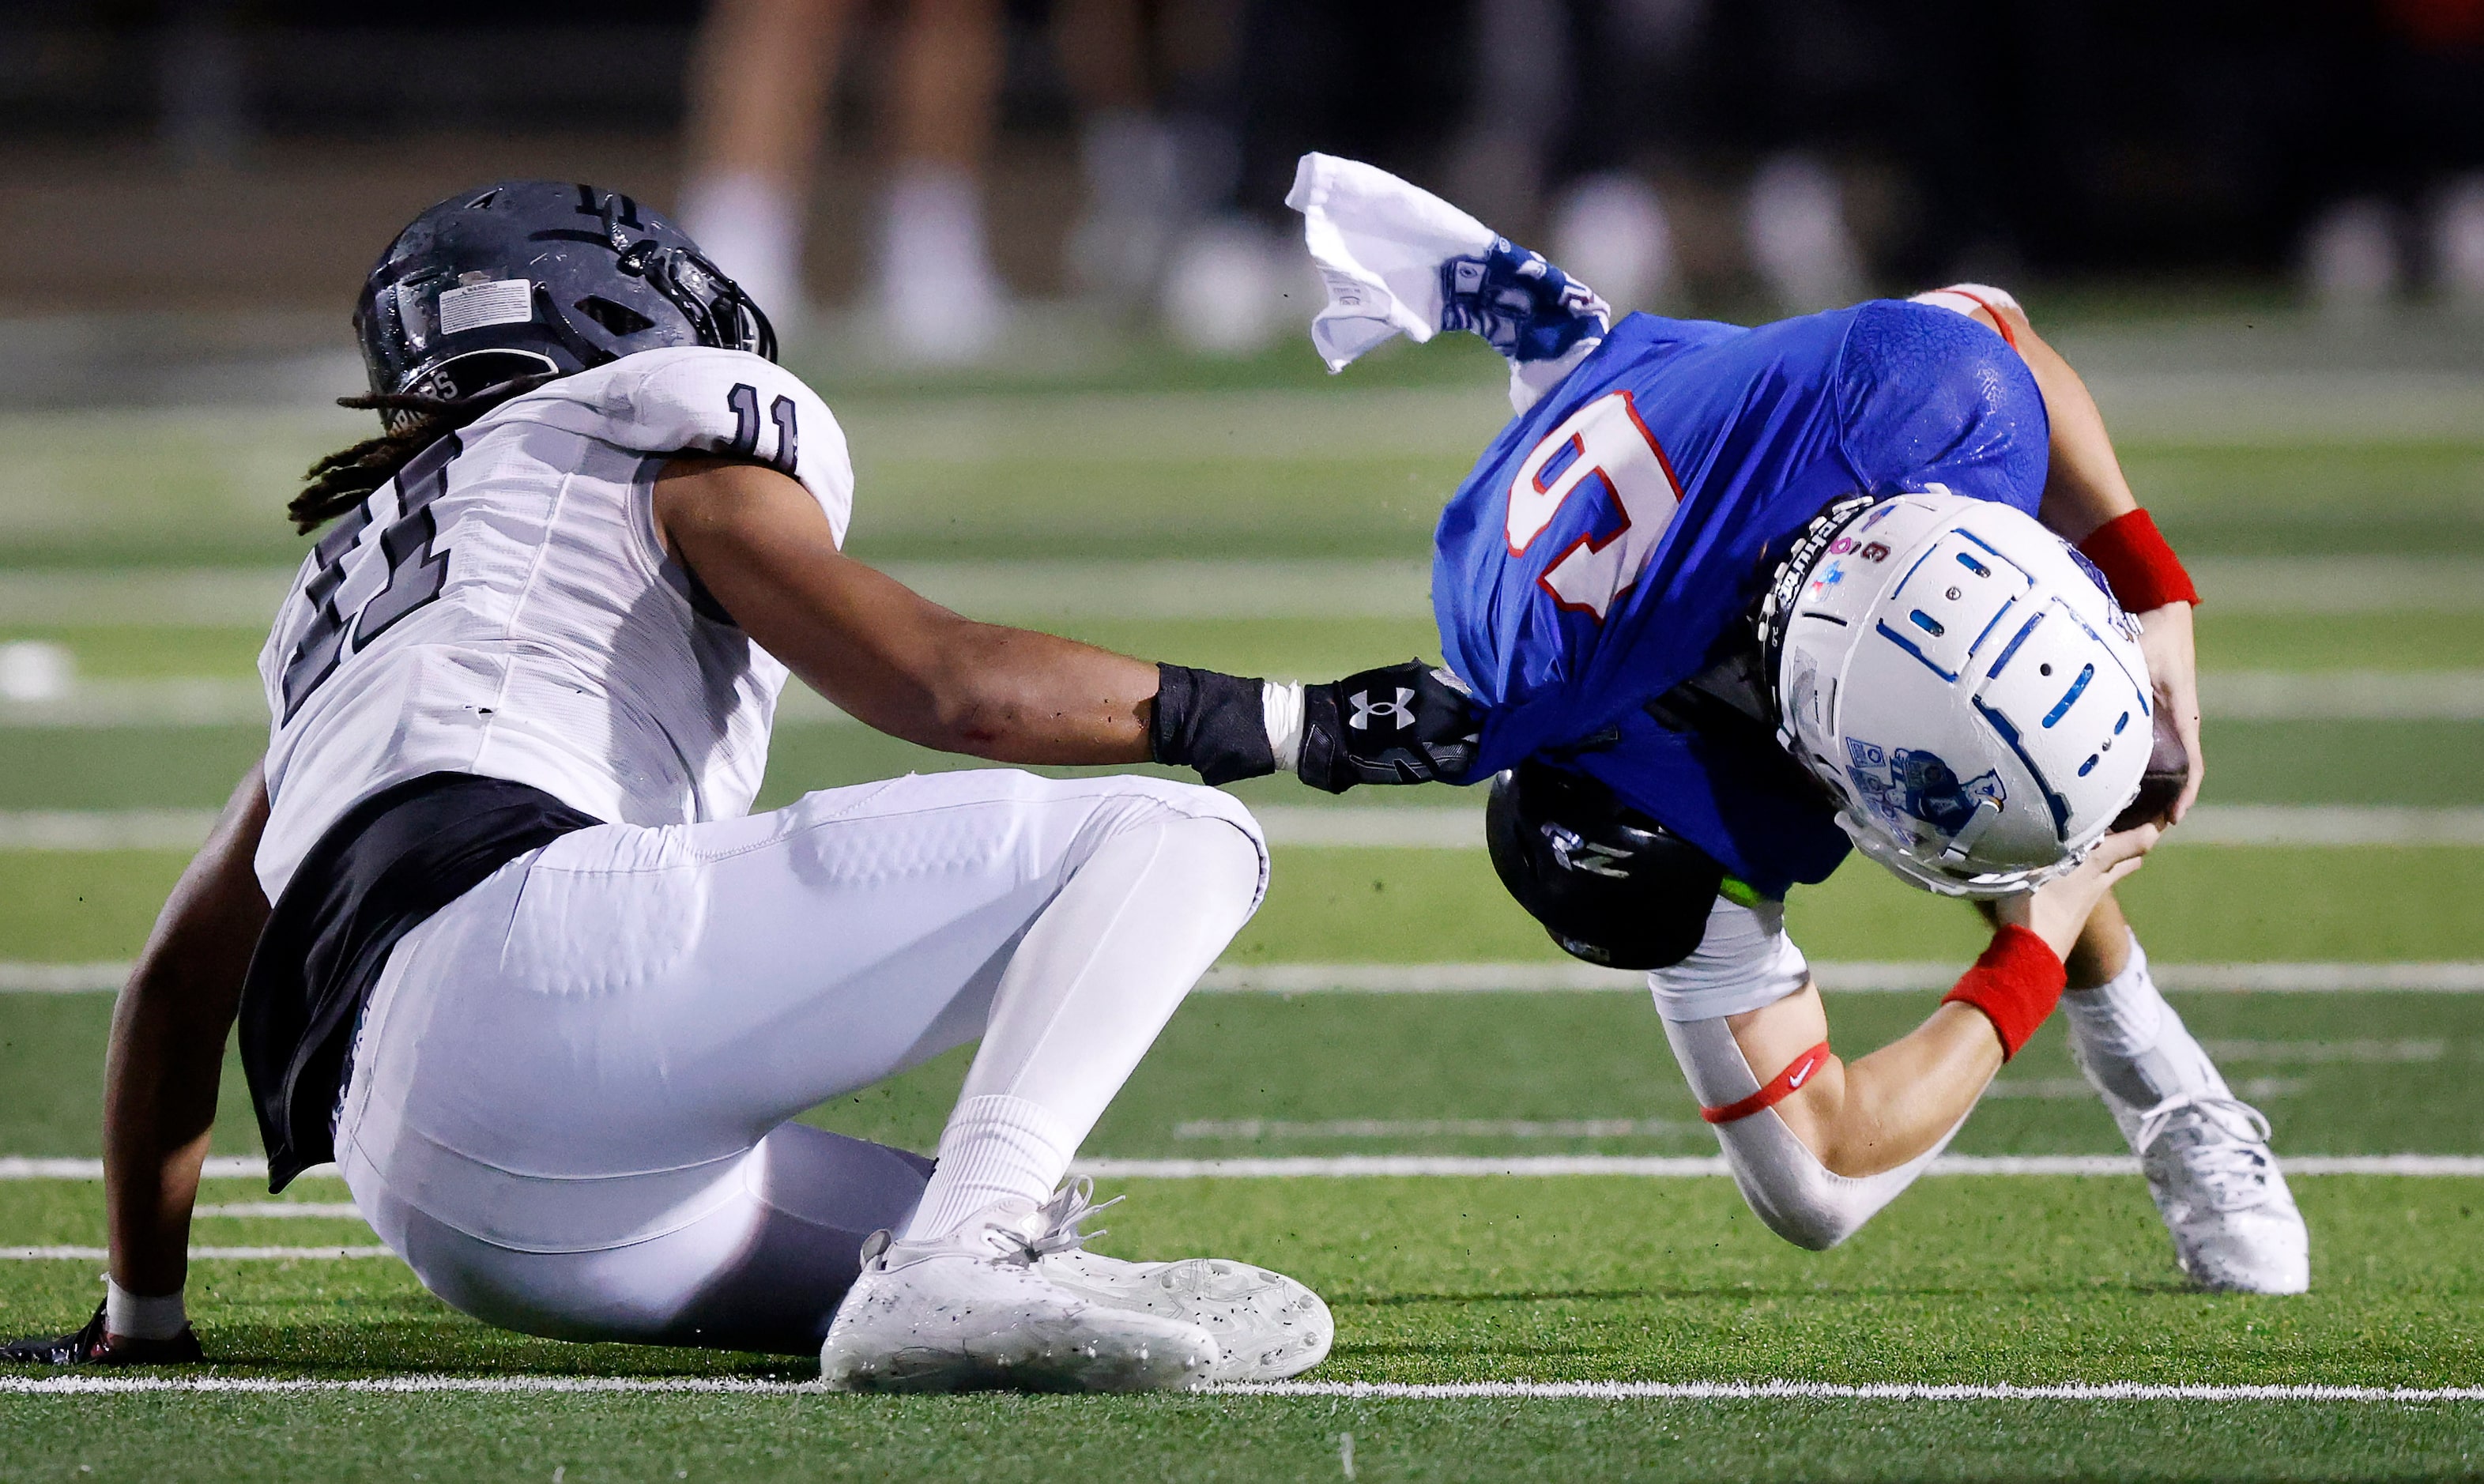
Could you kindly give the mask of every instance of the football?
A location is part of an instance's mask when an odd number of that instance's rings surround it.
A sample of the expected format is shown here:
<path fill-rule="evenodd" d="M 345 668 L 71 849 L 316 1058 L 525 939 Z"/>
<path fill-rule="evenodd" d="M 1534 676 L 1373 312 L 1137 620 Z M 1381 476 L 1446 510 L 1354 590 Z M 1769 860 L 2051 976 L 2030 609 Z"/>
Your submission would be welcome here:
<path fill-rule="evenodd" d="M 2155 713 L 2150 755 L 2138 791 L 2131 803 L 2115 819 L 2112 829 L 2119 833 L 2160 817 L 2179 797 L 2187 782 L 2190 765 L 2188 754 L 2168 712 L 2160 706 Z"/>

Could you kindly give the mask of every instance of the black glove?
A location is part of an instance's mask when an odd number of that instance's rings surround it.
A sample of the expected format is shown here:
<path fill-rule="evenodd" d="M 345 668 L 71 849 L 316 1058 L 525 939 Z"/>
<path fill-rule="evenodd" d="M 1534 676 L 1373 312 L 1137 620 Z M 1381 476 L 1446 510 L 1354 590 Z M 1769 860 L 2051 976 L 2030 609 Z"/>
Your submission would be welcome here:
<path fill-rule="evenodd" d="M 1337 794 L 1359 783 L 1400 784 L 1462 780 L 1477 754 L 1481 714 L 1465 686 L 1449 671 L 1416 661 L 1362 672 L 1336 683 L 1305 687 L 1304 727 L 1297 772 L 1304 783 Z"/>

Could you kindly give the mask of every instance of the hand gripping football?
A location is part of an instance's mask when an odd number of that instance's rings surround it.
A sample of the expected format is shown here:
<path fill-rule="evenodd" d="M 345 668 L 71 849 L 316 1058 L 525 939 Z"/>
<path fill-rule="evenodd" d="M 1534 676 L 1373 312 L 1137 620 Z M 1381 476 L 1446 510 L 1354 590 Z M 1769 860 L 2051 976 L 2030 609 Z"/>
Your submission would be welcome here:
<path fill-rule="evenodd" d="M 2150 755 L 2134 799 L 2115 820 L 2111 827 L 2117 833 L 2161 818 L 2180 796 L 2189 777 L 2190 759 L 2169 712 L 2161 704 L 2155 709 Z"/>

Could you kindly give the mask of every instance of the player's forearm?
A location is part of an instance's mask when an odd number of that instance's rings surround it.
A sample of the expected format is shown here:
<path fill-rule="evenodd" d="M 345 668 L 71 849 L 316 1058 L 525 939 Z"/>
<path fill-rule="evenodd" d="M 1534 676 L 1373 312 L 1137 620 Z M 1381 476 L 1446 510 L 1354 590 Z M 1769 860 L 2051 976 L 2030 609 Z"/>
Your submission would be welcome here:
<path fill-rule="evenodd" d="M 924 744 L 999 762 L 1045 765 L 1105 765 L 1143 762 L 1148 759 L 1148 717 L 1159 683 L 1156 665 L 1042 633 L 961 621 L 946 643 L 933 683 L 901 705 L 906 725 Z"/>
<path fill-rule="evenodd" d="M 190 1217 L 216 1108 L 225 1044 L 238 1009 L 242 981 L 268 909 L 251 866 L 268 811 L 259 769 L 256 765 L 242 781 L 207 842 L 173 891 L 115 1009 L 106 1065 L 103 1143 L 112 1275 L 124 1290 L 140 1294 L 171 1293 L 183 1285 Z"/>
<path fill-rule="evenodd" d="M 1965 1116 L 2002 1062 L 2000 1047 L 1984 1016 L 1966 1006 L 1944 1005 L 1911 1034 L 1850 1063 L 1829 1057 L 1803 1086 L 1773 1105 L 1791 1131 L 1833 1174 L 1856 1178 L 1898 1167 L 1930 1149 Z M 1730 1028 L 1755 1074 L 1766 1079 L 1803 1050 L 1828 1039 L 1824 1014 L 1815 987 L 1732 1019 Z"/>
<path fill-rule="evenodd" d="M 1845 1176 L 1862 1176 L 1896 1168 L 1929 1151 L 1967 1115 L 2002 1063 L 2000 1048 L 1983 1015 L 1968 1007 L 1946 1003 L 1913 1033 L 1842 1066 L 1842 1079 L 1826 1066 L 1819 1078 L 1821 1104 L 1808 1134 L 1794 1113 L 1788 1121 L 1829 1170 Z"/>

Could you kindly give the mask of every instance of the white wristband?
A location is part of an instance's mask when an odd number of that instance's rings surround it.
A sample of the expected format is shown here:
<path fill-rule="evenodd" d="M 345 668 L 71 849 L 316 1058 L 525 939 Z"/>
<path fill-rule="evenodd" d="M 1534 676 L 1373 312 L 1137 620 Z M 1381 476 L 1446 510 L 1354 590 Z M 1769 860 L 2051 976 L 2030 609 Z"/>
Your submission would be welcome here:
<path fill-rule="evenodd" d="M 1303 737 L 1305 707 L 1304 687 L 1299 683 L 1263 681 L 1263 718 L 1277 771 L 1290 773 L 1298 769 Z"/>
<path fill-rule="evenodd" d="M 108 1277 L 104 1327 L 107 1334 L 132 1339 L 166 1340 L 177 1336 L 188 1324 L 182 1293 L 179 1289 L 169 1295 L 148 1297 L 130 1294 Z"/>

